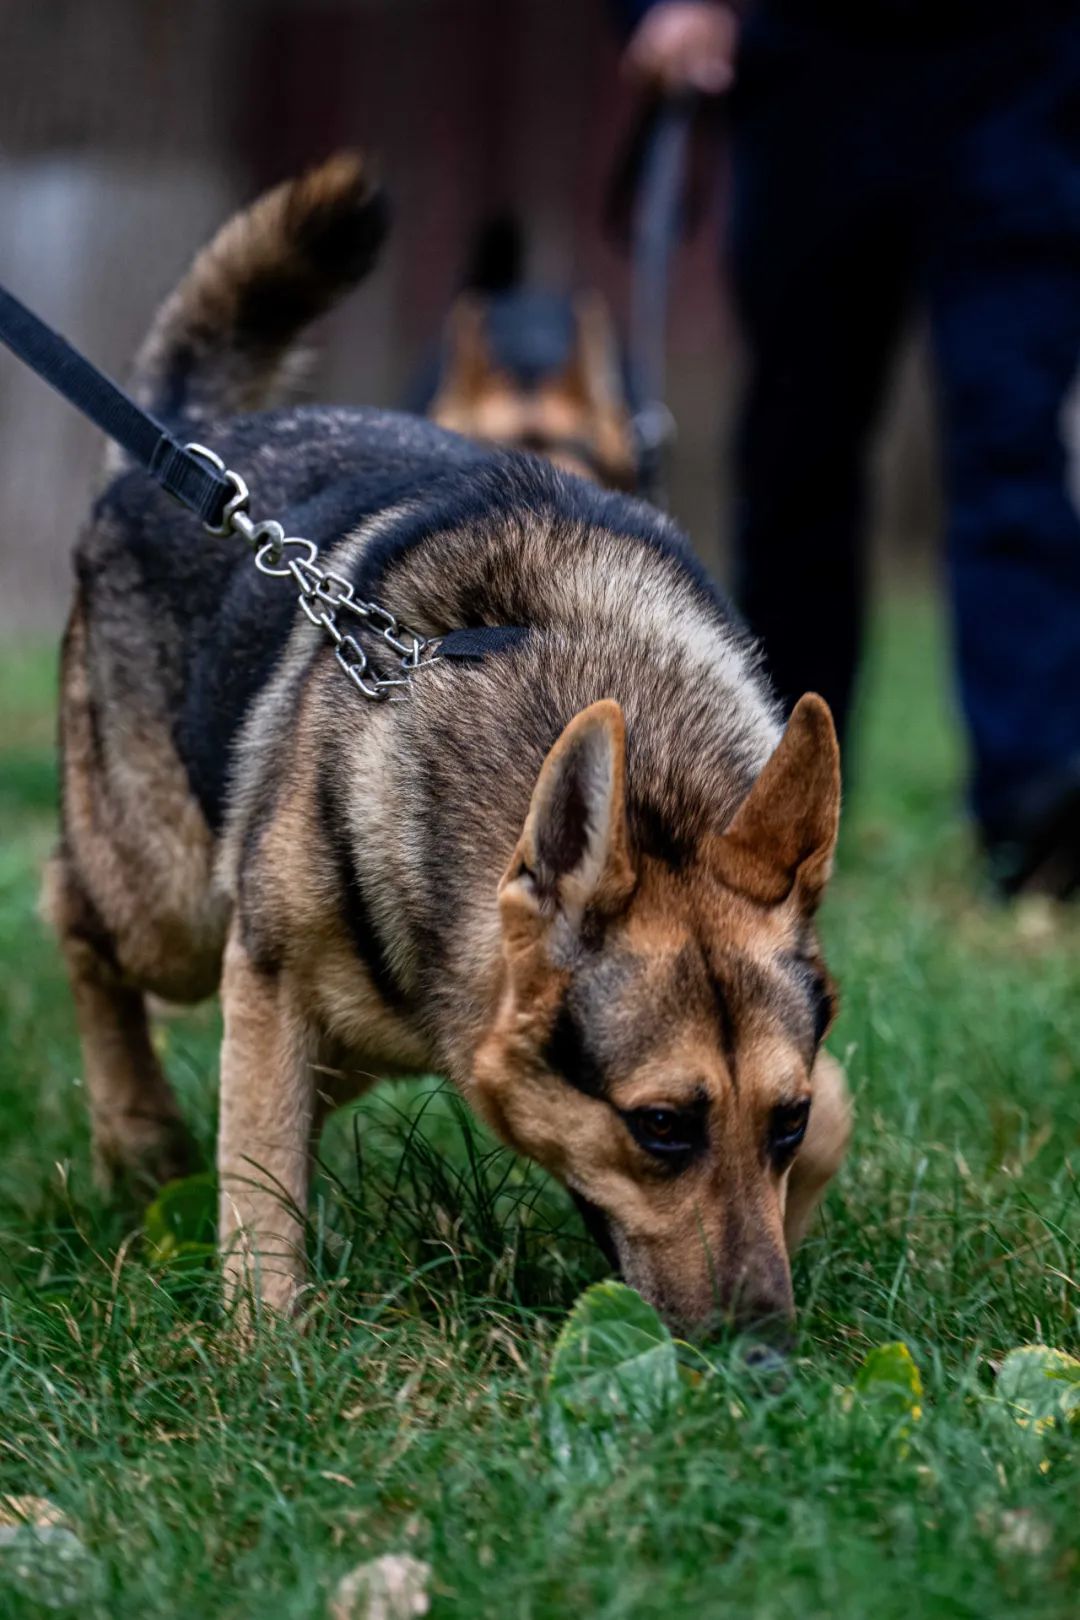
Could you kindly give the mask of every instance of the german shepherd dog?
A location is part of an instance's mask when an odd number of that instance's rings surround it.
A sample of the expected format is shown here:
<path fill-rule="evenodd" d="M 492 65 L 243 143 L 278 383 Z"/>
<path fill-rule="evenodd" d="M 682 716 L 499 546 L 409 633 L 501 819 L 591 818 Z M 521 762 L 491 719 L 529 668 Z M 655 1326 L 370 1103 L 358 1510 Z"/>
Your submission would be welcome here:
<path fill-rule="evenodd" d="M 207 443 L 250 478 L 259 510 L 319 544 L 323 561 L 426 638 L 472 630 L 473 655 L 422 664 L 394 703 L 366 701 L 342 673 L 327 637 L 300 612 L 291 582 L 261 575 L 236 537 L 216 539 L 119 458 L 77 545 L 77 591 L 63 646 L 62 835 L 45 890 L 73 983 L 97 1161 L 103 1170 L 171 1177 L 190 1167 L 190 1140 L 148 1034 L 146 994 L 192 1003 L 221 988 L 220 1234 L 230 1295 L 288 1312 L 302 1296 L 310 1153 L 326 1109 L 381 1076 L 442 1072 L 497 1136 L 560 1179 L 625 1277 L 682 1329 L 792 1315 L 790 1256 L 846 1146 L 849 1124 L 844 1078 L 820 1048 L 834 1005 L 813 922 L 832 863 L 840 794 L 836 738 L 825 703 L 806 695 L 783 727 L 750 643 L 665 516 L 529 456 L 477 445 L 417 418 L 367 409 L 268 408 L 299 330 L 364 275 L 384 231 L 384 208 L 359 159 L 345 155 L 268 194 L 225 226 L 162 308 L 136 361 L 134 392 L 182 437 Z M 393 676 L 398 660 L 369 635 L 372 669 Z"/>
<path fill-rule="evenodd" d="M 441 360 L 434 382 L 419 405 L 438 424 L 464 435 L 545 456 L 557 466 L 612 488 L 634 490 L 638 483 L 638 457 L 625 378 L 627 372 L 611 313 L 601 293 L 584 291 L 572 297 L 528 285 L 524 277 L 524 242 L 516 220 L 501 215 L 486 222 L 474 239 L 463 290 L 450 309 L 443 333 Z"/>

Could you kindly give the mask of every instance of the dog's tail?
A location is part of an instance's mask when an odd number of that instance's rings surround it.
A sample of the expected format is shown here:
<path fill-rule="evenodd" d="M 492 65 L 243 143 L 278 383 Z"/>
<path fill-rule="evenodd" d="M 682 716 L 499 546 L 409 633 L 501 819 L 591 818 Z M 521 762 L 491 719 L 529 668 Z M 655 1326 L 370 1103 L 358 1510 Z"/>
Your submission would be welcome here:
<path fill-rule="evenodd" d="M 277 186 L 227 222 L 195 259 L 189 271 L 160 309 L 135 361 L 132 389 L 138 402 L 165 421 L 195 423 L 269 404 L 287 384 L 295 343 L 304 326 L 339 300 L 372 266 L 388 226 L 388 206 L 359 155 L 344 151 L 302 176 Z"/>

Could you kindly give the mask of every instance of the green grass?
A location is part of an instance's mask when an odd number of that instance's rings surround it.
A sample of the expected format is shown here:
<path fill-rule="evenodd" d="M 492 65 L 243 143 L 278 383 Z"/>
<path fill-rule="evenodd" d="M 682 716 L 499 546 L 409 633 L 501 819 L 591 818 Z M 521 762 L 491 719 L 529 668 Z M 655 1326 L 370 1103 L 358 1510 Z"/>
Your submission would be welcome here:
<path fill-rule="evenodd" d="M 422 1087 L 383 1091 L 331 1125 L 311 1236 L 325 1304 L 305 1336 L 289 1328 L 262 1335 L 249 1358 L 237 1357 L 219 1329 L 213 1270 L 156 1264 L 133 1211 L 105 1207 L 91 1188 L 76 1042 L 57 953 L 35 918 L 37 871 L 54 832 L 50 660 L 34 655 L 0 665 L 0 1491 L 48 1497 L 65 1515 L 90 1555 L 68 1586 L 0 1549 L 0 1615 L 321 1617 L 336 1579 L 363 1559 L 405 1550 L 429 1562 L 434 1616 L 714 1617 L 1070 1617 L 1080 1606 L 1080 1435 L 1036 1440 L 990 1400 L 995 1362 L 1013 1345 L 1042 1339 L 1076 1351 L 1079 1337 L 1080 929 L 1072 918 L 998 909 L 984 899 L 960 809 L 957 741 L 940 696 L 946 684 L 937 619 L 916 604 L 891 610 L 875 643 L 855 789 L 825 928 L 845 1007 L 831 1045 L 847 1062 L 859 1105 L 854 1151 L 795 1270 L 801 1313 L 798 1361 L 783 1388 L 758 1389 L 721 1345 L 662 1423 L 627 1426 L 601 1471 L 560 1467 L 546 1435 L 543 1380 L 554 1337 L 577 1291 L 603 1272 L 560 1192 L 470 1128 L 446 1094 Z M 911 1346 L 926 1383 L 922 1419 L 900 1427 L 843 1394 L 869 1347 L 901 1337 Z M 203 1009 L 162 1026 L 168 1063 L 207 1151 L 213 1138 L 216 1013 Z"/>

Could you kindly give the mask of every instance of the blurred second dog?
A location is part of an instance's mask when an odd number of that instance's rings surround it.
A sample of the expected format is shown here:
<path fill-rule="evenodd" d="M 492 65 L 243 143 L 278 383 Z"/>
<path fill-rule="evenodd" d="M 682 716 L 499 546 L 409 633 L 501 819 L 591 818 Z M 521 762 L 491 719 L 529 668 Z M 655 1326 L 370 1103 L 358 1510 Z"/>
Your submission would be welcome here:
<path fill-rule="evenodd" d="M 481 227 L 474 242 L 462 291 L 452 306 L 445 324 L 439 367 L 416 403 L 439 425 L 473 438 L 539 454 L 565 470 L 617 490 L 636 491 L 640 482 L 627 375 L 610 309 L 600 293 L 558 294 L 528 284 L 524 272 L 524 241 L 516 220 L 497 216 Z"/>

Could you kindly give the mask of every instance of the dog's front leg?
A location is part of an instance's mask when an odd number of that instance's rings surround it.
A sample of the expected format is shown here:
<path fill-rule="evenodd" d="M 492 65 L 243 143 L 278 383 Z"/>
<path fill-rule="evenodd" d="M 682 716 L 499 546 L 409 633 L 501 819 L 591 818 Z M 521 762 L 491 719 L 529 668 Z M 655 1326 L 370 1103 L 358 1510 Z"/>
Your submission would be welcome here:
<path fill-rule="evenodd" d="M 852 1125 L 852 1105 L 844 1071 L 836 1060 L 822 1049 L 816 1059 L 813 1075 L 812 1107 L 806 1136 L 790 1172 L 786 1198 L 784 1228 L 788 1252 L 792 1253 L 804 1237 L 827 1185 L 841 1164 L 847 1147 Z"/>
<path fill-rule="evenodd" d="M 304 1237 L 314 1110 L 313 1034 L 298 1005 L 287 973 L 264 973 L 253 964 L 235 925 L 226 952 L 222 991 L 225 1031 L 222 1053 L 218 1165 L 220 1181 L 219 1239 L 224 1259 L 227 1295 L 234 1300 L 263 1303 L 285 1314 L 294 1308 L 305 1277 Z"/>

